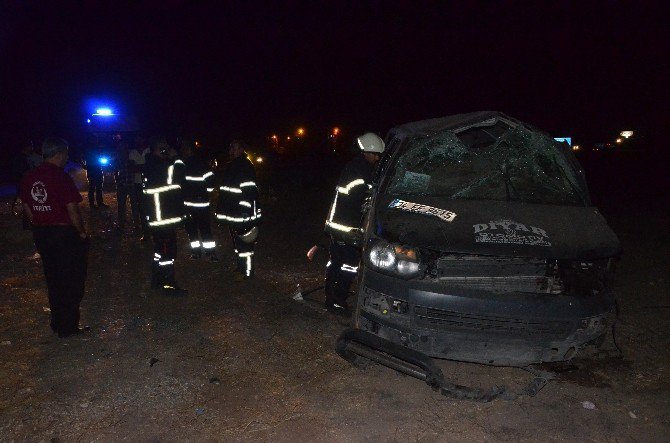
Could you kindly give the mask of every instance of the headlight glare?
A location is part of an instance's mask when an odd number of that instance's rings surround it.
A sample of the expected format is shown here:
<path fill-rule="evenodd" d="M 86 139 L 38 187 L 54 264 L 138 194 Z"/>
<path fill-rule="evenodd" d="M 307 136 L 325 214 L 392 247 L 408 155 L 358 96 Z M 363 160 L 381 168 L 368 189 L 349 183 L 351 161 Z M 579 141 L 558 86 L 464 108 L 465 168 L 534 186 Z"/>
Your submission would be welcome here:
<path fill-rule="evenodd" d="M 396 262 L 396 255 L 392 247 L 388 244 L 380 242 L 371 248 L 369 255 L 370 261 L 373 266 L 377 268 L 384 269 L 391 269 L 395 266 Z"/>
<path fill-rule="evenodd" d="M 397 266 L 397 270 L 399 274 L 405 275 L 409 275 L 416 274 L 419 270 L 419 263 L 415 262 L 412 262 L 404 260 L 399 260 Z"/>
<path fill-rule="evenodd" d="M 368 255 L 368 261 L 371 267 L 386 273 L 391 273 L 404 278 L 414 277 L 420 272 L 420 265 L 417 250 L 405 247 L 395 244 L 390 244 L 382 240 L 378 240 L 369 250 Z"/>

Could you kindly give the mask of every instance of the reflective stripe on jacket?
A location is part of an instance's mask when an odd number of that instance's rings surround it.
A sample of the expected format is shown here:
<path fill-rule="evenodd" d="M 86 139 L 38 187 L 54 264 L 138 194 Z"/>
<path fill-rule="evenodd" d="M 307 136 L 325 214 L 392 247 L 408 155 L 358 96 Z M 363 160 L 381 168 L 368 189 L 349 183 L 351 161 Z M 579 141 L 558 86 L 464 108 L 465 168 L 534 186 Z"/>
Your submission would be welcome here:
<path fill-rule="evenodd" d="M 210 194 L 213 190 L 214 186 L 214 174 L 204 160 L 194 155 L 184 160 L 184 178 L 182 186 L 182 194 L 186 208 L 204 208 L 209 207 L 210 201 Z"/>
<path fill-rule="evenodd" d="M 253 226 L 259 224 L 261 217 L 261 210 L 258 198 L 259 193 L 256 181 L 256 174 L 253 166 L 246 156 L 240 156 L 227 164 L 222 175 L 222 183 L 218 190 L 219 195 L 216 216 L 217 220 L 222 223 L 238 226 Z"/>
<path fill-rule="evenodd" d="M 178 159 L 171 163 L 150 154 L 147 158 L 143 181 L 143 201 L 146 213 L 146 217 L 149 227 L 153 229 L 176 226 L 184 220 L 184 208 L 182 196 L 183 169 L 184 163 Z"/>
<path fill-rule="evenodd" d="M 345 166 L 341 174 L 335 191 L 335 195 L 326 220 L 325 230 L 334 237 L 342 239 L 360 229 L 362 217 L 362 207 L 366 199 L 374 171 L 374 166 L 367 161 L 363 156 L 359 155 Z"/>

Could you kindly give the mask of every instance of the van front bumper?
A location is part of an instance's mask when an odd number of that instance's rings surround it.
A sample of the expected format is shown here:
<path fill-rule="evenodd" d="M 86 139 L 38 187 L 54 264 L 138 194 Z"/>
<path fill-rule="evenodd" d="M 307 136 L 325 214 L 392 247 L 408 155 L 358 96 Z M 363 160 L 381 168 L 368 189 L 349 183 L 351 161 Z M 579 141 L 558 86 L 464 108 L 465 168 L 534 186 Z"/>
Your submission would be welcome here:
<path fill-rule="evenodd" d="M 359 288 L 354 321 L 355 327 L 433 357 L 503 366 L 525 366 L 535 363 L 570 360 L 579 349 L 603 335 L 614 321 L 614 303 L 612 295 L 608 293 L 582 298 L 551 294 L 497 293 L 449 287 L 440 282 L 425 279 L 407 281 L 365 269 Z"/>

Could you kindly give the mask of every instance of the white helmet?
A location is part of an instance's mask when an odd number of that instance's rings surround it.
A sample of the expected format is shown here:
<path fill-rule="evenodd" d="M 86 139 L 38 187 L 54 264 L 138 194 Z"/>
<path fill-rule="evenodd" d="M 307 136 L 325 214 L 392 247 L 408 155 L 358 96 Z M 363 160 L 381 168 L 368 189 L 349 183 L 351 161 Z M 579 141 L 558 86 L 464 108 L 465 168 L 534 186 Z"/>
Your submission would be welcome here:
<path fill-rule="evenodd" d="M 249 244 L 254 242 L 257 239 L 259 231 L 258 227 L 253 227 L 247 232 L 243 234 L 239 235 L 240 239 L 245 243 Z"/>
<path fill-rule="evenodd" d="M 373 133 L 365 133 L 357 138 L 358 145 L 363 152 L 378 153 L 380 154 L 384 152 L 385 146 L 384 141 L 377 135 Z"/>

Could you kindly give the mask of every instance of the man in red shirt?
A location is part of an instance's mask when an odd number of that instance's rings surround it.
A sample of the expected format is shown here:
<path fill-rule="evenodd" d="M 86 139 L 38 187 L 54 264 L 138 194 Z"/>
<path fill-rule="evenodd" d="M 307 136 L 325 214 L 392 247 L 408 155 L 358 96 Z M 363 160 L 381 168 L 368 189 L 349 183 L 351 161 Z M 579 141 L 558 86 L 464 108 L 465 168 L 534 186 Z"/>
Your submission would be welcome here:
<path fill-rule="evenodd" d="M 84 226 L 79 207 L 82 198 L 73 181 L 63 169 L 68 159 L 68 142 L 59 138 L 46 138 L 42 146 L 44 162 L 36 168 L 29 171 L 23 176 L 20 186 L 20 192 L 25 212 L 32 224 L 35 244 L 42 258 L 48 290 L 48 295 L 51 311 L 51 328 L 62 338 L 81 333 L 79 326 L 79 306 L 84 294 L 87 265 L 88 239 Z"/>

